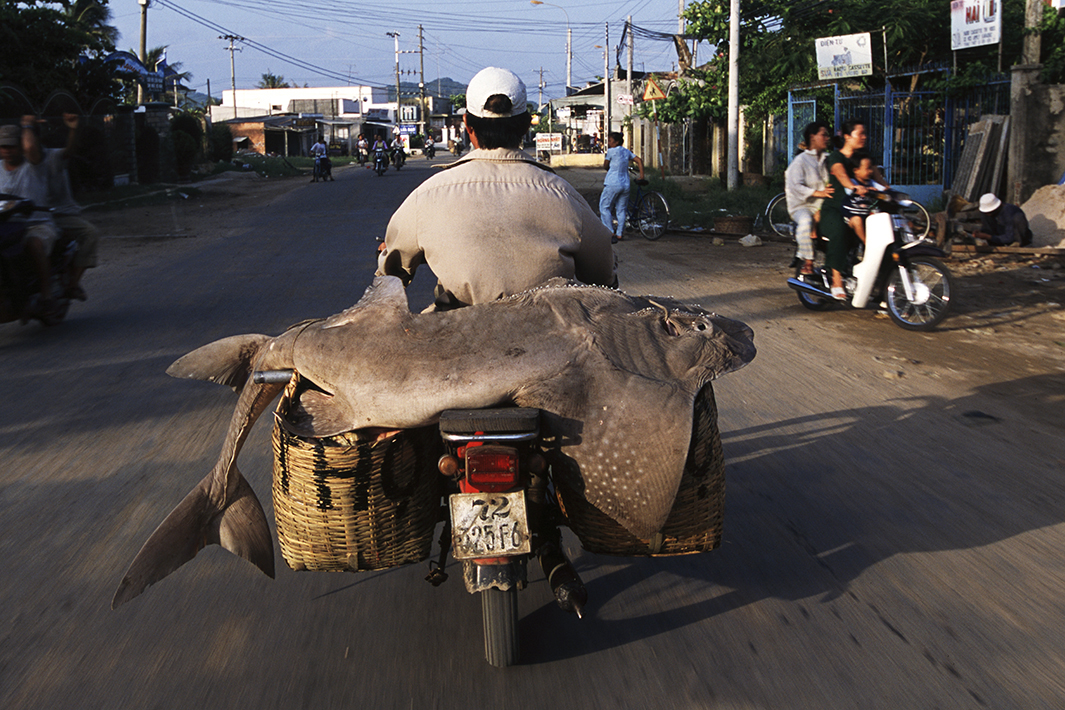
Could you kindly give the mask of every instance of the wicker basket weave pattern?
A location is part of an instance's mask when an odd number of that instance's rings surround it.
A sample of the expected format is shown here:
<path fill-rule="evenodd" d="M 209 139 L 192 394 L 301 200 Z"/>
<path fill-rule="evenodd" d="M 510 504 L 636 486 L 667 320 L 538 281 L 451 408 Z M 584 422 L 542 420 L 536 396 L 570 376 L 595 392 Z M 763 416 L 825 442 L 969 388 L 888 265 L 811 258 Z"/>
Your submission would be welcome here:
<path fill-rule="evenodd" d="M 724 508 L 724 474 L 723 453 L 717 423 L 717 410 L 711 384 L 706 384 L 694 402 L 692 434 L 688 457 L 673 507 L 661 532 L 652 539 L 645 540 L 637 538 L 612 519 L 587 502 L 580 494 L 556 478 L 556 493 L 568 523 L 585 549 L 595 553 L 626 556 L 664 556 L 707 552 L 720 546 Z"/>
<path fill-rule="evenodd" d="M 284 559 L 293 570 L 346 571 L 378 570 L 421 561 L 429 556 L 435 526 L 438 521 L 443 478 L 435 471 L 441 444 L 436 427 L 406 430 L 382 441 L 350 443 L 346 437 L 309 438 L 293 435 L 276 421 L 273 433 L 274 465 L 273 498 L 278 537 Z M 291 401 L 288 389 L 278 410 L 283 417 Z"/>

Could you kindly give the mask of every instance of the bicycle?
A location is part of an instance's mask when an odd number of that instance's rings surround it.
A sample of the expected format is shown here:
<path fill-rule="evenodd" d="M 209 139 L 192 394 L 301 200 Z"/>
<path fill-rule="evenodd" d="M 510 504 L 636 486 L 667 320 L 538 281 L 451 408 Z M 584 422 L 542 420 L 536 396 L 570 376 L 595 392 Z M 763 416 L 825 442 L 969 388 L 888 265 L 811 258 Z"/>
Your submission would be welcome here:
<path fill-rule="evenodd" d="M 642 188 L 649 184 L 646 179 L 642 180 L 634 180 L 636 190 L 630 190 L 628 206 L 627 226 L 633 230 L 638 231 L 648 240 L 657 240 L 667 229 L 669 222 L 669 207 L 667 201 L 660 193 L 653 191 L 643 191 Z"/>
<path fill-rule="evenodd" d="M 775 234 L 786 239 L 795 239 L 796 225 L 787 208 L 785 193 L 780 193 L 770 200 L 762 217 L 763 224 L 768 226 Z M 931 221 L 928 211 L 920 203 L 908 199 L 908 204 L 900 209 L 899 214 L 911 223 L 914 235 L 919 239 L 925 238 L 928 234 L 931 227 Z"/>

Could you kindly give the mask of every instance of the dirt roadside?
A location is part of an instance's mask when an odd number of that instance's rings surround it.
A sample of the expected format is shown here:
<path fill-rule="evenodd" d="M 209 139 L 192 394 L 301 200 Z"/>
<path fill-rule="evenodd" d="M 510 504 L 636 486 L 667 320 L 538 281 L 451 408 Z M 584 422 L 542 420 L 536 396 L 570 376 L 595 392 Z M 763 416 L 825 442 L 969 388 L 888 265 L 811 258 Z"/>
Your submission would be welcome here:
<path fill-rule="evenodd" d="M 1031 369 L 1065 372 L 1065 259 L 1058 256 L 1021 254 L 956 254 L 945 262 L 955 276 L 957 287 L 951 314 L 940 329 L 954 334 L 961 351 L 970 345 L 1000 351 L 1004 362 L 1028 361 Z M 260 179 L 253 173 L 226 173 L 216 179 L 195 183 L 196 193 L 184 198 L 180 187 L 172 188 L 178 195 L 164 204 L 116 209 L 90 209 L 85 214 L 102 232 L 101 261 L 131 251 L 140 259 L 151 259 L 151 245 L 171 241 L 171 248 L 183 241 L 225 238 L 243 231 L 249 215 L 283 195 L 307 183 L 304 177 Z M 767 239 L 760 247 L 740 248 L 737 235 L 725 236 L 725 246 L 713 246 L 711 233 L 698 236 L 669 233 L 653 245 L 653 258 L 667 258 L 671 253 L 743 272 L 753 289 L 785 293 L 792 246 Z M 568 169 L 558 171 L 596 207 L 602 183 L 602 170 Z M 888 348 L 895 328 L 876 312 L 853 313 L 858 323 L 885 320 L 869 332 L 881 333 Z M 642 258 L 636 249 L 620 245 L 629 258 Z M 795 302 L 795 315 L 805 314 Z M 645 242 L 637 234 L 627 239 Z"/>

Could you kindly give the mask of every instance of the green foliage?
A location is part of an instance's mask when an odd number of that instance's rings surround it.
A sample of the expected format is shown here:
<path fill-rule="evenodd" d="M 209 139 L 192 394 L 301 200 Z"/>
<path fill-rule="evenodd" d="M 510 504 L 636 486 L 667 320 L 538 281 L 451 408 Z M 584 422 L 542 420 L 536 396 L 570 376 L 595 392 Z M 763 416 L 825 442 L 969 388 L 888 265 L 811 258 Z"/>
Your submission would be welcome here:
<path fill-rule="evenodd" d="M 256 86 L 261 89 L 290 88 L 290 84 L 284 80 L 283 75 L 274 75 L 268 69 L 267 73 L 261 74 L 261 79 Z"/>
<path fill-rule="evenodd" d="M 1058 11 L 1046 6 L 1041 28 L 1042 61 L 1044 65 L 1040 80 L 1049 84 L 1065 84 L 1065 10 Z"/>
<path fill-rule="evenodd" d="M 455 94 L 450 96 L 450 101 L 452 105 L 454 111 L 458 111 L 458 110 L 466 107 L 466 96 L 463 92 L 463 94 Z"/>
<path fill-rule="evenodd" d="M 746 0 L 742 5 L 739 66 L 739 100 L 753 120 L 785 109 L 789 87 L 817 81 L 815 38 L 869 32 L 872 39 L 873 76 L 853 80 L 860 88 L 876 88 L 884 85 L 885 75 L 932 63 L 949 64 L 954 57 L 950 47 L 950 7 L 944 0 L 832 0 L 812 4 L 781 0 Z M 657 107 L 662 120 L 723 116 L 727 102 L 729 0 L 702 0 L 690 3 L 684 13 L 689 33 L 715 45 L 713 60 L 691 73 Z M 1043 32 L 1045 78 L 1065 74 L 1065 29 L 1057 12 L 1047 9 Z M 1019 61 L 1021 51 L 1025 0 L 1003 0 L 1003 67 Z M 998 60 L 997 47 L 983 47 L 957 52 L 962 75 L 951 80 L 955 89 L 995 70 Z M 924 82 L 943 81 L 932 75 L 912 74 L 899 89 L 915 90 Z M 648 117 L 651 107 L 641 107 L 640 114 Z"/>
<path fill-rule="evenodd" d="M 121 86 L 102 60 L 114 47 L 115 29 L 106 24 L 110 17 L 107 0 L 66 0 L 52 4 L 36 1 L 0 0 L 0 79 L 23 87 L 31 101 L 39 105 L 53 92 L 60 89 L 70 92 L 84 105 L 89 105 L 98 98 L 119 96 Z"/>
<path fill-rule="evenodd" d="M 195 140 L 188 134 L 183 131 L 175 130 L 171 134 L 171 138 L 175 163 L 175 168 L 179 177 L 188 177 L 191 173 L 194 164 L 199 151 L 199 147 Z"/>
<path fill-rule="evenodd" d="M 203 126 L 199 118 L 192 114 L 187 112 L 176 114 L 170 121 L 171 131 L 178 131 L 183 132 L 190 136 L 198 144 L 202 143 L 203 136 Z"/>
<path fill-rule="evenodd" d="M 232 133 L 229 126 L 223 123 L 212 124 L 209 135 L 209 159 L 212 161 L 230 161 L 233 156 L 233 140 Z"/>

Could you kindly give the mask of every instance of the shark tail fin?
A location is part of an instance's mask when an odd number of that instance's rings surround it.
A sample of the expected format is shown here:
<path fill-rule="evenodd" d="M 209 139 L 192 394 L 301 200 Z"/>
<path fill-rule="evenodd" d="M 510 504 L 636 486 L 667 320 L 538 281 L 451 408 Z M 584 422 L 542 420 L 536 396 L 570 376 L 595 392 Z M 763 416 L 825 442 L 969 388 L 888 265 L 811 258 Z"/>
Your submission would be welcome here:
<path fill-rule="evenodd" d="M 145 543 L 129 567 L 112 600 L 112 610 L 137 596 L 149 586 L 162 579 L 190 560 L 208 544 L 217 544 L 252 563 L 270 577 L 274 578 L 274 559 L 272 537 L 261 505 L 247 481 L 236 470 L 238 483 L 231 501 L 221 507 L 211 492 L 210 483 L 213 473 L 204 478 L 164 520 Z"/>
<path fill-rule="evenodd" d="M 240 391 L 250 376 L 254 362 L 264 344 L 272 339 L 269 335 L 248 334 L 229 337 L 207 344 L 183 356 L 170 365 L 166 372 L 172 377 L 196 379 L 214 382 L 232 387 L 235 391 Z"/>

